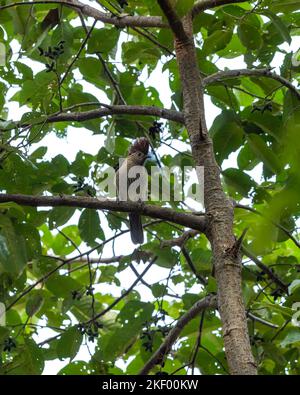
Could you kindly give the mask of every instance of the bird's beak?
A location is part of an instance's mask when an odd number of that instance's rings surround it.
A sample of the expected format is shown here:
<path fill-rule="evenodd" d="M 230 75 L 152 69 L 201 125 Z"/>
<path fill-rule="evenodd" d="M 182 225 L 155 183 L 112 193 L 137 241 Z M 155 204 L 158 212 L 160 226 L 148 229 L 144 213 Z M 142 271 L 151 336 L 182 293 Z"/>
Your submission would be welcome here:
<path fill-rule="evenodd" d="M 153 160 L 155 158 L 152 152 L 148 153 L 146 156 L 146 160 Z"/>

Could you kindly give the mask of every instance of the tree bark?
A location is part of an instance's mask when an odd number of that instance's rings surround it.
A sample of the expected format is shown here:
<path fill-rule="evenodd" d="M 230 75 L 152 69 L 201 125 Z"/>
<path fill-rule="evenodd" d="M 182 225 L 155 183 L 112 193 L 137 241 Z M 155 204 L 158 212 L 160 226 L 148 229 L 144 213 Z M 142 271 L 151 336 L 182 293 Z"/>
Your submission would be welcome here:
<path fill-rule="evenodd" d="M 204 196 L 205 208 L 208 219 L 208 228 L 207 235 L 211 243 L 215 273 L 218 286 L 218 308 L 222 321 L 225 350 L 229 368 L 231 374 L 242 374 L 253 375 L 257 373 L 256 366 L 251 350 L 248 332 L 247 323 L 241 288 L 241 258 L 233 231 L 233 205 L 226 196 L 222 188 L 219 169 L 214 156 L 212 141 L 207 132 L 204 109 L 204 100 L 202 83 L 198 67 L 192 29 L 192 15 L 187 15 L 183 21 L 184 29 L 189 37 L 188 41 L 183 42 L 176 36 L 175 41 L 175 47 L 182 86 L 183 94 L 185 122 L 190 139 L 193 157 L 197 166 L 204 166 Z"/>

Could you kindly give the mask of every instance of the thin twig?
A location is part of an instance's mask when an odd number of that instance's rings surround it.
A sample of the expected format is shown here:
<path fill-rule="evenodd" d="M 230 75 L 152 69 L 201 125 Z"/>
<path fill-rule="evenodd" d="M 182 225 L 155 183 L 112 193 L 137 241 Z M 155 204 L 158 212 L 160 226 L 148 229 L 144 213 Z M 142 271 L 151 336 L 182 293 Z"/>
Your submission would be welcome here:
<path fill-rule="evenodd" d="M 158 364 L 162 362 L 171 349 L 172 346 L 175 342 L 179 336 L 184 327 L 202 311 L 208 308 L 216 308 L 217 304 L 216 297 L 210 295 L 197 302 L 185 313 L 179 318 L 176 324 L 170 331 L 164 341 L 157 350 L 150 358 L 142 369 L 139 373 L 139 375 L 144 375 L 148 374 L 153 367 Z"/>

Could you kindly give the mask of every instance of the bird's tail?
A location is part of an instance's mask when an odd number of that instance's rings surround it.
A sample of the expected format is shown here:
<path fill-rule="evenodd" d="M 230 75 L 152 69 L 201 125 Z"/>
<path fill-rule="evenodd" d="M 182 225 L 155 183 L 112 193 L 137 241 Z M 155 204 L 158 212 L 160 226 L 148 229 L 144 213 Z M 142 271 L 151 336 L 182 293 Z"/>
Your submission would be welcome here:
<path fill-rule="evenodd" d="M 143 229 L 142 224 L 141 217 L 139 214 L 135 213 L 130 213 L 129 216 L 129 223 L 130 229 L 131 239 L 134 244 L 143 244 L 144 240 Z"/>

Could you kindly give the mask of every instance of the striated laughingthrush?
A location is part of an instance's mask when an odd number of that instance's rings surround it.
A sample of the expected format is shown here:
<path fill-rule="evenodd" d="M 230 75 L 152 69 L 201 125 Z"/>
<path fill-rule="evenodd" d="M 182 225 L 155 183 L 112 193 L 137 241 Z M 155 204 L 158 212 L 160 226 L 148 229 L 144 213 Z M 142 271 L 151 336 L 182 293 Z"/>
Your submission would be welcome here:
<path fill-rule="evenodd" d="M 127 178 L 127 190 L 131 183 L 135 181 L 139 177 L 133 178 L 129 178 L 128 174 L 131 168 L 135 166 L 143 166 L 145 161 L 148 158 L 149 142 L 146 138 L 138 138 L 130 148 L 127 156 L 116 173 L 116 182 L 117 192 L 120 199 L 120 191 L 119 187 L 120 179 L 123 179 Z M 129 224 L 131 239 L 134 244 L 142 244 L 144 241 L 143 228 L 140 214 L 133 212 L 129 213 Z M 126 198 L 130 201 L 129 197 Z"/>

